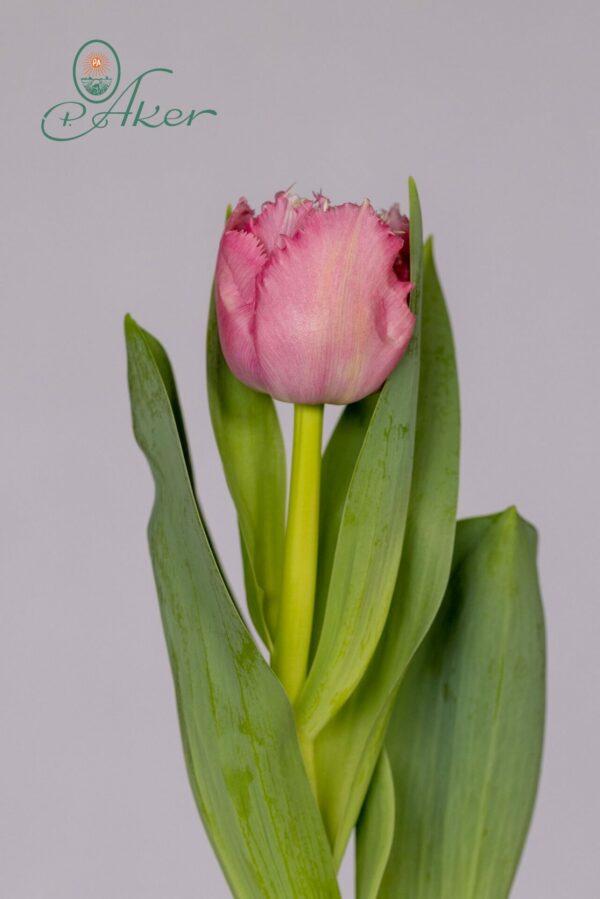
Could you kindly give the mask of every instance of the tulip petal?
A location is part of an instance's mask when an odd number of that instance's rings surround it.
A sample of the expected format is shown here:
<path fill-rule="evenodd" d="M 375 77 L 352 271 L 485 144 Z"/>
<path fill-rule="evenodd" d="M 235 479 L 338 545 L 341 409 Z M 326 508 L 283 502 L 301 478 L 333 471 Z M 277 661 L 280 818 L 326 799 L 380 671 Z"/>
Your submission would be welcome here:
<path fill-rule="evenodd" d="M 258 216 L 249 223 L 249 229 L 259 240 L 267 252 L 271 253 L 275 248 L 284 245 L 280 237 L 284 236 L 291 237 L 298 231 L 306 217 L 312 210 L 312 202 L 291 195 L 285 191 L 280 191 L 275 195 L 275 200 L 264 203 Z"/>
<path fill-rule="evenodd" d="M 412 285 L 398 280 L 393 268 L 403 241 L 380 219 L 367 201 L 360 206 L 348 203 L 322 211 L 314 209 L 303 221 L 301 229 L 281 247 L 274 248 L 257 282 L 255 343 L 264 382 L 272 396 L 290 402 L 347 404 L 378 389 L 400 359 L 412 334 L 415 319 L 407 306 L 407 297 Z"/>
<path fill-rule="evenodd" d="M 253 211 L 243 196 L 236 205 L 226 222 L 225 231 L 236 230 L 248 230 L 248 226 L 252 219 L 253 215 Z"/>
<path fill-rule="evenodd" d="M 408 217 L 400 212 L 400 208 L 398 203 L 394 203 L 388 210 L 383 210 L 378 213 L 380 217 L 390 228 L 395 233 L 402 237 L 403 243 L 401 250 L 396 259 L 394 265 L 394 270 L 400 281 L 407 281 L 410 277 L 410 254 L 409 237 L 410 225 Z"/>
<path fill-rule="evenodd" d="M 401 343 L 404 347 L 407 343 L 406 336 L 410 339 L 414 326 L 414 316 L 408 305 L 408 297 L 413 286 L 411 282 L 404 281 L 398 281 L 393 290 L 383 296 L 383 314 L 381 320 L 382 329 L 380 333 L 383 339 L 396 344 Z"/>
<path fill-rule="evenodd" d="M 395 233 L 400 233 L 404 236 L 408 237 L 409 231 L 409 220 L 407 216 L 402 214 L 398 203 L 394 203 L 390 208 L 381 215 L 381 217 Z"/>
<path fill-rule="evenodd" d="M 254 342 L 256 279 L 268 259 L 257 238 L 247 231 L 229 230 L 223 234 L 219 251 L 216 271 L 217 311 L 220 338 L 224 355 L 231 370 L 243 382 L 259 390 L 266 391 L 262 380 Z"/>

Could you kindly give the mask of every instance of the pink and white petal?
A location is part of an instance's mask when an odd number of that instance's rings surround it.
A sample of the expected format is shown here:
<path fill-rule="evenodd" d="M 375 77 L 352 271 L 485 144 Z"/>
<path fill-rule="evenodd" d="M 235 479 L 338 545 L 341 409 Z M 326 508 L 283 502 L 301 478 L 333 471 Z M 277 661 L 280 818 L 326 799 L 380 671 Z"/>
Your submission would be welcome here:
<path fill-rule="evenodd" d="M 390 343 L 383 320 L 387 313 L 384 298 L 398 289 L 398 280 L 393 271 L 393 263 L 402 245 L 401 239 L 384 224 L 366 201 L 360 206 L 350 203 L 313 213 L 302 230 L 281 249 L 274 250 L 257 283 L 256 344 L 264 379 L 273 395 L 288 401 L 346 403 L 365 395 L 364 384 L 378 379 L 372 389 L 379 387 L 393 366 L 398 352 Z"/>
<path fill-rule="evenodd" d="M 255 332 L 256 280 L 266 262 L 266 254 L 257 239 L 247 231 L 226 231 L 221 240 L 217 261 L 215 280 L 217 317 L 221 346 L 229 367 L 240 380 L 258 390 L 264 390 L 254 339 Z"/>
<path fill-rule="evenodd" d="M 281 237 L 292 237 L 303 224 L 306 217 L 312 210 L 311 202 L 291 195 L 285 191 L 279 191 L 275 196 L 275 200 L 264 203 L 260 213 L 250 222 L 249 229 L 260 241 L 268 253 L 272 252 L 274 248 L 282 245 Z"/>

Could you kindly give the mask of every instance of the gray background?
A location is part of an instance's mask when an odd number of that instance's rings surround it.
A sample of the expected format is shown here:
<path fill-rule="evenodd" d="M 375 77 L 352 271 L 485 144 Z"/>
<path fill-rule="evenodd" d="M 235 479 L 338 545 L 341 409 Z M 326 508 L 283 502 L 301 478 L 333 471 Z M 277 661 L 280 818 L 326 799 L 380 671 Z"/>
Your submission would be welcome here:
<path fill-rule="evenodd" d="M 379 207 L 407 197 L 406 177 L 413 173 L 420 187 L 426 230 L 436 234 L 437 255 L 458 344 L 463 416 L 461 514 L 495 511 L 514 502 L 541 531 L 540 558 L 549 640 L 549 711 L 543 777 L 533 825 L 513 893 L 514 899 L 597 897 L 600 883 L 597 685 L 599 673 L 597 407 L 598 368 L 599 194 L 598 8 L 596 2 L 325 2 L 105 3 L 5 3 L 2 15 L 2 319 L 0 356 L 2 397 L 1 531 L 0 894 L 11 899 L 188 899 L 229 895 L 198 819 L 184 771 L 171 684 L 144 535 L 153 492 L 147 466 L 132 439 L 126 390 L 122 316 L 127 309 L 164 341 L 176 366 L 206 515 L 236 588 L 241 583 L 233 514 L 209 425 L 204 378 L 204 332 L 212 271 L 225 205 L 244 192 L 255 206 L 292 182 L 302 194 L 321 187 L 336 202 L 368 196 Z M 52 104 L 74 96 L 70 70 L 76 49 L 91 37 L 113 42 L 127 79 L 156 64 L 171 67 L 175 74 L 153 82 L 146 99 L 171 105 L 214 106 L 219 115 L 173 131 L 112 127 L 70 144 L 50 143 L 40 133 L 40 117 Z M 341 876 L 350 897 L 350 867 Z"/>

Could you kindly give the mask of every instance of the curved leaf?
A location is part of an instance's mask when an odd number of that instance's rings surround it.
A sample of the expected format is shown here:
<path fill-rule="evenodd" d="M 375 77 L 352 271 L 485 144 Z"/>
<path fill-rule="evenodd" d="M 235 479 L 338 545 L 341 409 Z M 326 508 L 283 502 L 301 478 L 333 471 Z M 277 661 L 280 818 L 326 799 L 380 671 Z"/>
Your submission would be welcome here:
<path fill-rule="evenodd" d="M 356 899 L 377 899 L 380 886 L 393 842 L 395 813 L 394 783 L 391 768 L 385 749 L 380 756 L 357 825 L 356 876 Z"/>
<path fill-rule="evenodd" d="M 268 648 L 272 650 L 277 616 L 277 604 L 281 583 L 283 556 L 286 485 L 285 449 L 278 417 L 272 398 L 248 387 L 238 380 L 229 369 L 221 349 L 218 332 L 213 288 L 207 334 L 207 382 L 211 418 L 229 489 L 238 514 L 248 607 L 256 628 Z"/>
<path fill-rule="evenodd" d="M 441 602 L 449 575 L 455 528 L 459 465 L 459 405 L 456 367 L 450 322 L 434 265 L 432 243 L 428 240 L 423 254 L 423 298 L 421 344 L 421 364 L 414 462 L 405 537 L 397 581 L 384 632 L 367 672 L 353 695 L 319 736 L 314 747 L 319 783 L 319 798 L 336 862 L 340 861 L 361 806 L 382 746 L 396 691 L 409 662 L 432 622 Z"/>
<path fill-rule="evenodd" d="M 507 899 L 530 821 L 539 775 L 544 719 L 545 661 L 543 617 L 536 568 L 536 534 L 511 508 L 500 515 L 459 523 L 451 580 L 440 613 L 410 667 L 400 690 L 386 741 L 394 776 L 396 800 L 395 838 L 379 896 L 384 899 Z"/>
<path fill-rule="evenodd" d="M 306 683 L 295 708 L 300 728 L 313 739 L 346 701 L 362 677 L 370 661 L 385 624 L 396 581 L 405 528 L 412 470 L 419 373 L 422 235 L 420 209 L 416 188 L 411 181 L 410 191 L 411 199 L 411 277 L 415 285 L 411 297 L 411 307 L 417 316 L 417 324 L 407 351 L 380 391 L 358 454 L 344 503 L 331 571 L 320 637 Z"/>
<path fill-rule="evenodd" d="M 165 635 L 173 673 L 182 737 L 190 782 L 204 823 L 234 895 L 242 899 L 295 899 L 300 895 L 315 899 L 340 897 L 325 834 L 302 764 L 291 707 L 280 685 L 259 652 L 236 609 L 215 560 L 192 491 L 174 413 L 177 406 L 173 380 L 164 351 L 157 360 L 157 341 L 151 340 L 129 317 L 126 321 L 129 382 L 135 435 L 149 462 L 154 477 L 156 494 L 149 526 L 149 540 Z"/>

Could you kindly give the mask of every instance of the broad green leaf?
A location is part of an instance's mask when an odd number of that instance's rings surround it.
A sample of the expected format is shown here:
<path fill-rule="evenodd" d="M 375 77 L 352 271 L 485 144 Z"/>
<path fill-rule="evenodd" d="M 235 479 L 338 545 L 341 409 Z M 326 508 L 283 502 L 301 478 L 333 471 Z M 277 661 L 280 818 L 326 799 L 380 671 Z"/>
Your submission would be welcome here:
<path fill-rule="evenodd" d="M 417 324 L 407 351 L 380 391 L 355 463 L 342 511 L 319 639 L 307 680 L 295 708 L 299 727 L 313 739 L 346 701 L 364 674 L 384 628 L 395 585 L 404 535 L 412 470 L 419 373 L 422 281 L 421 274 L 422 235 L 420 209 L 416 189 L 411 182 L 411 277 L 415 285 L 411 298 L 411 307 L 417 316 Z"/>
<path fill-rule="evenodd" d="M 512 508 L 499 515 L 459 523 L 451 578 L 440 613 L 409 669 L 400 690 L 386 740 L 395 782 L 396 820 L 394 843 L 378 897 L 385 899 L 507 899 L 531 817 L 539 774 L 544 721 L 545 671 L 544 625 L 536 568 L 536 533 Z"/>
<path fill-rule="evenodd" d="M 173 675 L 183 744 L 191 786 L 208 833 L 234 895 L 240 899 L 318 899 L 339 896 L 326 836 L 302 763 L 292 710 L 282 688 L 256 647 L 233 602 L 214 557 L 191 487 L 174 412 L 178 407 L 173 380 L 165 353 L 129 317 L 126 321 L 129 381 L 134 428 L 138 443 L 146 455 L 154 477 L 156 494 L 149 525 L 149 542 L 165 634 Z"/>
<path fill-rule="evenodd" d="M 423 297 L 421 343 L 421 364 L 414 463 L 405 536 L 397 582 L 384 632 L 368 670 L 354 694 L 318 737 L 315 747 L 320 803 L 336 861 L 340 861 L 361 806 L 382 746 L 396 691 L 409 662 L 432 622 L 441 602 L 449 575 L 454 537 L 458 488 L 459 450 L 459 408 L 457 374 L 450 323 L 433 261 L 432 243 L 428 240 L 423 254 Z"/>
<path fill-rule="evenodd" d="M 395 814 L 394 782 L 388 757 L 384 749 L 380 756 L 357 825 L 356 872 L 356 899 L 377 899 L 380 886 L 393 842 Z"/>
<path fill-rule="evenodd" d="M 283 554 L 286 483 L 285 449 L 276 409 L 271 397 L 251 389 L 238 380 L 229 369 L 220 346 L 213 289 L 209 317 L 207 340 L 207 376 L 209 403 L 212 422 L 228 485 L 237 511 L 241 540 L 247 598 L 250 614 L 257 630 L 268 647 L 272 649 L 277 617 L 277 602 L 281 581 Z"/>

